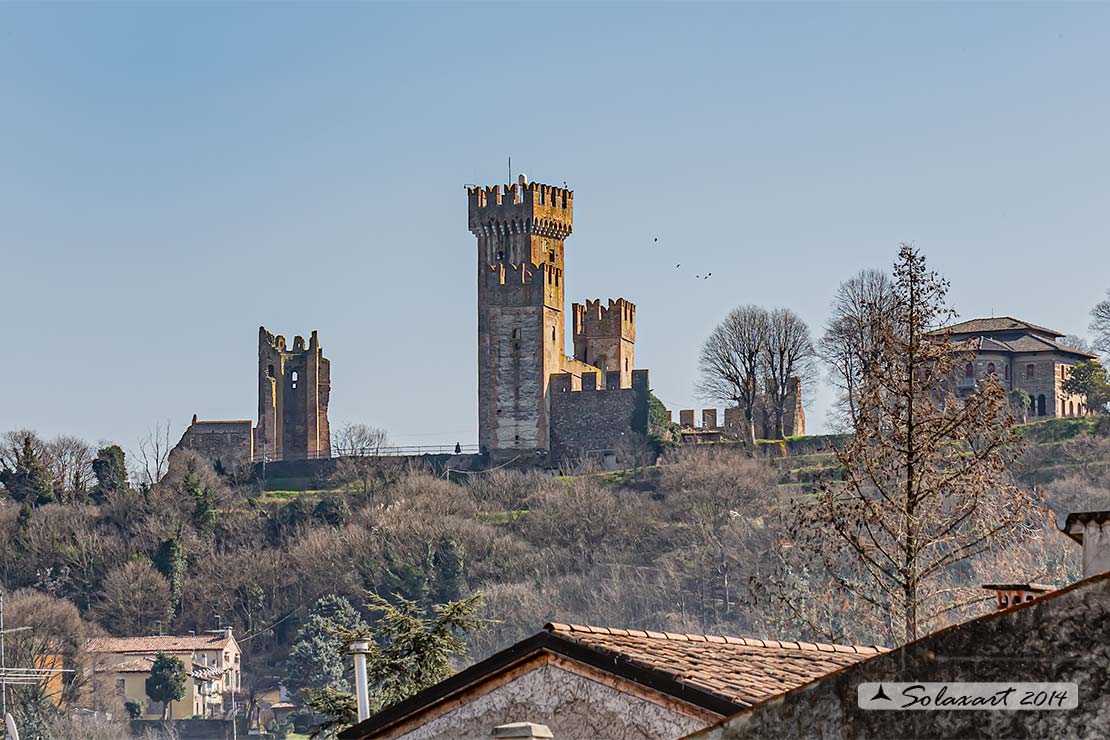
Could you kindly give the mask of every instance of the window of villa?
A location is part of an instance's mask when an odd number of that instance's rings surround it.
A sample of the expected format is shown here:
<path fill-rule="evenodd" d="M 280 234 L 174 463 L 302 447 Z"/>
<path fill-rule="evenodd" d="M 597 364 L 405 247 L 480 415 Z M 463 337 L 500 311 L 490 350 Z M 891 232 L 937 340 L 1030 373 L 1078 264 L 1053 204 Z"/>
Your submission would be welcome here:
<path fill-rule="evenodd" d="M 1037 398 L 1037 416 L 1046 416 L 1046 398 L 1044 394 L 1040 394 Z"/>
<path fill-rule="evenodd" d="M 1026 369 L 1026 379 L 1030 380 L 1034 379 L 1035 375 L 1035 364 L 1027 364 Z"/>
<path fill-rule="evenodd" d="M 967 363 L 965 367 L 965 377 L 970 378 L 974 377 L 974 368 L 972 363 Z"/>
<path fill-rule="evenodd" d="M 997 374 L 996 373 L 996 369 L 994 363 L 988 363 L 987 368 L 987 373 L 991 375 Z"/>

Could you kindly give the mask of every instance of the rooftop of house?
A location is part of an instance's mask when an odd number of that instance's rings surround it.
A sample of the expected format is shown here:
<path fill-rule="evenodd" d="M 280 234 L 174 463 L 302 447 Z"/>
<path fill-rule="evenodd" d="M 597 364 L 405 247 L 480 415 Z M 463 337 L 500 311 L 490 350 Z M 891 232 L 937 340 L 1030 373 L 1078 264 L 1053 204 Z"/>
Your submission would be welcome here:
<path fill-rule="evenodd" d="M 783 691 L 885 651 L 884 647 L 816 643 L 622 629 L 551 623 L 544 628 L 558 636 L 641 668 L 667 674 L 675 680 L 695 686 L 733 703 L 751 705 Z"/>
<path fill-rule="evenodd" d="M 1065 345 L 1056 340 L 1065 336 L 1057 331 L 1008 317 L 974 319 L 933 331 L 934 335 L 946 333 L 962 348 L 974 351 L 1022 354 L 1055 352 L 1090 359 L 1098 356 L 1086 351 Z"/>
<path fill-rule="evenodd" d="M 520 665 L 542 652 L 555 653 L 723 716 L 886 651 L 884 647 L 799 642 L 548 623 L 541 632 L 506 649 L 339 734 L 344 739 L 375 737 L 387 729 L 413 718 L 443 702 L 453 700 L 475 686 Z"/>
<path fill-rule="evenodd" d="M 153 662 L 150 658 L 137 657 L 120 662 L 110 666 L 109 670 L 116 673 L 142 673 L 149 672 L 153 666 Z"/>
<path fill-rule="evenodd" d="M 1103 618 L 1110 607 L 1110 572 L 1098 574 L 1046 594 L 933 632 L 888 652 L 793 689 L 687 737 L 713 740 L 767 737 L 768 727 L 785 737 L 797 728 L 819 726 L 827 736 L 866 737 L 904 737 L 911 736 L 989 738 L 1025 734 L 1042 738 L 1075 734 L 1075 728 L 1100 728 L 1107 690 L 1100 654 L 1092 651 L 1107 643 L 1110 621 Z M 859 707 L 855 701 L 860 684 L 872 682 L 1002 682 L 1016 680 L 1033 683 L 1075 682 L 1078 678 L 1082 687 L 1080 707 L 1066 712 L 934 712 L 927 725 L 913 716 L 923 713 L 872 711 Z M 1037 722 L 1027 718 L 1039 714 Z"/>
<path fill-rule="evenodd" d="M 944 331 L 954 335 L 986 334 L 1019 331 L 1028 331 L 1043 334 L 1052 337 L 1063 337 L 1063 334 L 1054 330 L 1010 317 L 1009 316 L 988 318 L 972 319 L 952 325 L 938 331 Z"/>
<path fill-rule="evenodd" d="M 1099 511 L 1077 512 L 1070 512 L 1061 531 L 1066 535 L 1080 544 L 1083 544 L 1085 524 L 1092 522 L 1100 526 L 1110 521 L 1110 511 L 1103 510 Z"/>
<path fill-rule="evenodd" d="M 92 653 L 143 654 L 222 650 L 235 643 L 229 629 L 218 633 L 207 633 L 196 635 L 167 635 L 124 637 L 100 637 L 90 639 L 87 644 L 87 650 Z"/>

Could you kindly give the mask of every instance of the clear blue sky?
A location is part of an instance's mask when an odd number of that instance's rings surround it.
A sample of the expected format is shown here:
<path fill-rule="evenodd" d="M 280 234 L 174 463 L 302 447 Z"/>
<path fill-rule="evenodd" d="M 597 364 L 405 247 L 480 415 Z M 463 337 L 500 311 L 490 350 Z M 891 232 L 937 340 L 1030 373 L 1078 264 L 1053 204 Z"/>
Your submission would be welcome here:
<path fill-rule="evenodd" d="M 952 282 L 951 300 L 963 317 L 1010 314 L 1068 332 L 1084 333 L 1090 309 L 1110 286 L 1110 94 L 1110 4 L 681 4 L 96 4 L 0 5 L 0 314 L 6 363 L 0 390 L 0 430 L 23 426 L 132 445 L 148 427 L 169 419 L 178 435 L 190 418 L 256 418 L 256 335 L 258 324 L 290 337 L 316 329 L 333 364 L 332 423 L 362 421 L 387 428 L 399 444 L 471 442 L 476 438 L 475 244 L 466 227 L 465 182 L 504 182 L 507 156 L 531 178 L 574 188 L 576 224 L 567 251 L 567 301 L 624 296 L 638 303 L 638 366 L 651 368 L 654 389 L 671 408 L 700 407 L 693 390 L 699 343 L 730 308 L 743 303 L 793 306 L 818 334 L 837 283 L 860 268 L 889 265 L 900 241 L 914 241 Z M 823 391 L 808 405 L 812 428 L 822 428 L 829 398 Z"/>

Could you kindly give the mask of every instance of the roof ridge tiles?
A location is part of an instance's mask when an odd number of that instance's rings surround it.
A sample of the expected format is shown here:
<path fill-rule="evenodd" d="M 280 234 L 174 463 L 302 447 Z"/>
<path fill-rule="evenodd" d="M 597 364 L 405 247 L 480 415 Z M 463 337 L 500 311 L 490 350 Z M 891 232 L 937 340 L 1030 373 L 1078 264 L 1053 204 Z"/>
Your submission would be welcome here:
<path fill-rule="evenodd" d="M 544 625 L 545 631 L 621 636 L 680 642 L 697 642 L 798 650 L 825 653 L 845 653 L 874 654 L 890 651 L 884 646 L 813 642 L 719 635 L 667 632 L 582 625 L 551 622 Z"/>

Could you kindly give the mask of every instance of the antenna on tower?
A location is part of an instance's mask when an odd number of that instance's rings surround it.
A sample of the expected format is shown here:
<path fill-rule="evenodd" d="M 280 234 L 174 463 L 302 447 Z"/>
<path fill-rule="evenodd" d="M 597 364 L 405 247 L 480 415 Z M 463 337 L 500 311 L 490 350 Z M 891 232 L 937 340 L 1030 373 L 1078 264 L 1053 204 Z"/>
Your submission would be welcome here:
<path fill-rule="evenodd" d="M 507 182 L 512 184 L 512 176 L 511 155 L 508 158 L 508 178 Z"/>

